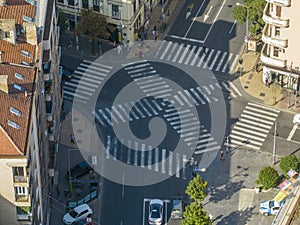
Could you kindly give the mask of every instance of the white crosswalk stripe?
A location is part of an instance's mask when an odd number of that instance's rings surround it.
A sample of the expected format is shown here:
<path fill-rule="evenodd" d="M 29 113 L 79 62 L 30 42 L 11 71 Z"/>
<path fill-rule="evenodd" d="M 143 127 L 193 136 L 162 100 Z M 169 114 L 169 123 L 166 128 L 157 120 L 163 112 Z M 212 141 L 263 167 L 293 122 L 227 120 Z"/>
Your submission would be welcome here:
<path fill-rule="evenodd" d="M 129 165 L 138 166 L 160 173 L 164 174 L 168 174 L 177 178 L 183 179 L 187 179 L 187 176 L 186 176 L 188 168 L 186 165 L 189 161 L 186 155 L 178 153 L 174 153 L 164 148 L 161 149 L 157 147 L 155 148 L 149 145 L 148 146 L 142 143 L 134 142 L 127 140 L 118 141 L 117 137 L 115 137 L 108 135 L 106 145 L 106 160 L 117 160 L 126 159 L 122 162 Z M 127 143 L 127 146 L 126 146 L 121 143 Z"/>
<path fill-rule="evenodd" d="M 270 130 L 273 126 L 280 112 L 280 111 L 275 109 L 254 103 L 249 102 L 245 108 L 240 116 L 238 121 L 233 128 L 229 136 L 229 145 L 233 148 L 237 148 L 241 146 L 259 150 L 263 144 Z"/>
<path fill-rule="evenodd" d="M 63 83 L 63 98 L 66 99 L 71 100 L 75 98 L 80 100 L 82 103 L 86 103 L 91 97 L 100 85 L 106 78 L 112 69 L 112 67 L 95 62 L 89 61 L 84 59 L 83 61 L 74 72 L 74 74 L 71 79 Z"/>

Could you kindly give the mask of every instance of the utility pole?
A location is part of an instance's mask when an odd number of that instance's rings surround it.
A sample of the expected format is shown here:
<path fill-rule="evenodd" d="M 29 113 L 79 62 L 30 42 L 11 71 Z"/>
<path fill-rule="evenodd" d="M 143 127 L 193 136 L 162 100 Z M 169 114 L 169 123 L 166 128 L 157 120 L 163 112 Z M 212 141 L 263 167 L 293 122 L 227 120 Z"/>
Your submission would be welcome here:
<path fill-rule="evenodd" d="M 274 126 L 274 136 L 273 151 L 273 162 L 272 162 L 274 166 L 275 164 L 276 150 L 276 142 L 277 128 L 277 122 L 275 119 Z"/>
<path fill-rule="evenodd" d="M 294 101 L 295 99 L 294 104 L 294 109 L 298 108 L 297 107 L 297 99 L 298 91 L 296 89 L 295 93 L 295 97 Z"/>
<path fill-rule="evenodd" d="M 76 48 L 78 52 L 79 50 L 79 45 L 78 34 L 77 19 L 77 13 L 78 1 L 75 5 L 75 0 L 74 2 L 75 6 L 74 4 L 75 18 L 75 25 L 76 39 Z"/>

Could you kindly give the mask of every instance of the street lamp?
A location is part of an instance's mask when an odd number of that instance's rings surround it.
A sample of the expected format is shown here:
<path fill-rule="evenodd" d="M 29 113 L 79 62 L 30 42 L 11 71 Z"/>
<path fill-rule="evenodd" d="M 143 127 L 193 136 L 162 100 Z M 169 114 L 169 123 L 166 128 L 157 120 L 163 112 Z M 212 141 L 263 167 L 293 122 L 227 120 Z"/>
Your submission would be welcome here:
<path fill-rule="evenodd" d="M 79 42 L 78 37 L 77 22 L 77 13 L 78 1 L 75 5 L 75 1 L 74 0 L 74 5 L 75 19 L 75 24 L 76 38 L 76 48 L 78 52 L 79 50 Z"/>
<path fill-rule="evenodd" d="M 247 14 L 246 15 L 246 34 L 247 40 L 249 38 L 249 34 L 248 21 L 249 7 L 243 4 L 237 2 L 236 5 L 239 6 L 247 8 L 246 9 Z"/>

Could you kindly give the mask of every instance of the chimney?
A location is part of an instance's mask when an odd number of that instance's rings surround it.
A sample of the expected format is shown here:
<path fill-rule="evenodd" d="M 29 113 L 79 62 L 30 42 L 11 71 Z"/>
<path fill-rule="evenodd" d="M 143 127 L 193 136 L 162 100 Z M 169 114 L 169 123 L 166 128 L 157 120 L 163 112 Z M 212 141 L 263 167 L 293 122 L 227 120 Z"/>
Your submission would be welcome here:
<path fill-rule="evenodd" d="M 6 5 L 6 0 L 0 0 L 0 6 L 6 6 L 7 4 Z"/>

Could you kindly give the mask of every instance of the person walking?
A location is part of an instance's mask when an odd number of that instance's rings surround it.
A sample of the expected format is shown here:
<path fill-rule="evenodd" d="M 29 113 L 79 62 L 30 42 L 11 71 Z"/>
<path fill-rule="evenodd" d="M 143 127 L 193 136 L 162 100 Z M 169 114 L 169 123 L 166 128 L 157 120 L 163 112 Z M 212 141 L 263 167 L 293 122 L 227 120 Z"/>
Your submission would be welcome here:
<path fill-rule="evenodd" d="M 75 138 L 74 134 L 71 134 L 71 143 L 74 144 L 75 144 Z"/>
<path fill-rule="evenodd" d="M 221 151 L 220 154 L 221 152 L 220 156 L 220 160 L 224 160 L 224 151 L 222 149 Z"/>
<path fill-rule="evenodd" d="M 269 87 L 269 81 L 267 77 L 265 80 L 265 86 Z"/>
<path fill-rule="evenodd" d="M 121 54 L 122 50 L 122 49 L 121 45 L 118 45 L 117 49 L 119 56 Z"/>
<path fill-rule="evenodd" d="M 207 47 L 203 46 L 200 53 L 201 55 L 206 53 L 206 48 Z"/>

